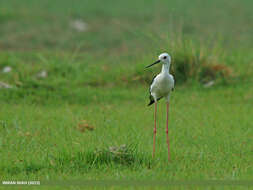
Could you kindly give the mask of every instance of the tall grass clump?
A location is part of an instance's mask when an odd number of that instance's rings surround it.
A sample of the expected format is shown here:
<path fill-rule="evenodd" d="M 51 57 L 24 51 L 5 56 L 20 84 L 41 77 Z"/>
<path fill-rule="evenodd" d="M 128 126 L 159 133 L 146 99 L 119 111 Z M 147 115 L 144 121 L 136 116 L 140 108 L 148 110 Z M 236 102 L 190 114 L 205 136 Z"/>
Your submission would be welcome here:
<path fill-rule="evenodd" d="M 182 84 L 194 82 L 198 82 L 203 84 L 207 83 L 211 81 L 220 82 L 228 82 L 232 76 L 232 69 L 228 65 L 225 60 L 226 55 L 224 51 L 217 42 L 217 44 L 207 43 L 209 42 L 203 43 L 202 43 L 180 37 L 176 38 L 160 39 L 160 45 L 158 50 L 153 47 L 154 51 L 160 53 L 164 52 L 168 52 L 172 57 L 171 72 L 175 78 L 177 84 Z M 161 67 L 155 67 L 152 69 L 146 70 L 142 68 L 135 69 L 138 71 L 134 75 L 133 79 L 145 83 L 149 83 L 152 79 L 153 75 L 151 74 L 160 72 Z M 145 56 L 143 62 L 150 63 L 150 58 L 155 56 Z"/>
<path fill-rule="evenodd" d="M 185 40 L 179 39 L 181 40 L 174 41 L 170 43 L 170 47 L 172 56 L 172 71 L 178 83 L 183 83 L 191 81 L 197 81 L 202 83 L 206 83 L 210 81 L 219 80 L 226 81 L 230 78 L 232 73 L 232 69 L 225 63 L 223 57 L 224 57 L 224 53 L 219 46 L 205 46 L 202 44 L 197 44 L 190 40 Z"/>

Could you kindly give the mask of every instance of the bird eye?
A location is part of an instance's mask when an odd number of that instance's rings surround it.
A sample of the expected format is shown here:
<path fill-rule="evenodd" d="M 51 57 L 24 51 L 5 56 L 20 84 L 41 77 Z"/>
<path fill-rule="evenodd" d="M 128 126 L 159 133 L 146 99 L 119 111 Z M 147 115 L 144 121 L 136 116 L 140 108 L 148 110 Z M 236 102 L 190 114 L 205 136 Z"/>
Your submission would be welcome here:
<path fill-rule="evenodd" d="M 166 57 L 168 56 L 164 56 L 164 59 L 168 58 Z"/>

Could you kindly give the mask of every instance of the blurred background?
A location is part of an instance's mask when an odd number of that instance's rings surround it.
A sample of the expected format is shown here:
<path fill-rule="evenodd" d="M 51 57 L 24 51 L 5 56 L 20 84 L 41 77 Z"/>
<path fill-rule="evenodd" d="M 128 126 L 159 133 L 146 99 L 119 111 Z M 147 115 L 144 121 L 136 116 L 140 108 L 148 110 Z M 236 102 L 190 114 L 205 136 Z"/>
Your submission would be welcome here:
<path fill-rule="evenodd" d="M 213 41 L 223 42 L 228 47 L 252 47 L 252 24 L 253 26 L 252 2 L 248 0 L 223 0 L 205 1 L 197 0 L 189 1 L 185 0 L 171 1 L 160 0 L 158 1 L 152 0 L 146 1 L 142 0 L 136 1 L 132 0 L 128 1 L 106 1 L 93 0 L 95 1 L 79 0 L 72 1 L 64 0 L 57 0 L 53 1 L 47 0 L 42 1 L 36 0 L 14 0 L 10 1 L 4 0 L 0 0 L 0 36 L 1 50 L 23 51 L 42 50 L 76 50 L 94 53 L 116 53 L 133 54 L 137 51 L 148 51 L 150 45 L 155 46 L 158 39 L 168 36 L 172 37 L 189 37 L 192 39 L 206 42 Z"/>
<path fill-rule="evenodd" d="M 172 56 L 172 61 L 176 63 L 172 67 L 172 72 L 176 77 L 177 84 L 185 84 L 194 81 L 200 82 L 204 85 L 213 84 L 213 80 L 220 81 L 224 84 L 236 79 L 251 75 L 253 39 L 252 30 L 253 26 L 252 1 L 248 0 L 218 0 L 208 1 L 194 0 L 190 1 L 186 0 L 171 1 L 157 0 L 102 1 L 96 0 L 91 1 L 81 0 L 70 1 L 66 0 L 44 1 L 34 0 L 0 0 L 0 68 L 3 72 L 0 77 L 3 86 L 16 87 L 24 93 L 31 91 L 35 88 L 45 88 L 45 93 L 49 93 L 50 89 L 75 88 L 90 86 L 140 85 L 149 83 L 153 76 L 152 71 L 144 71 L 144 67 L 154 61 L 161 52 L 169 52 Z M 158 67 L 153 70 L 158 73 Z"/>

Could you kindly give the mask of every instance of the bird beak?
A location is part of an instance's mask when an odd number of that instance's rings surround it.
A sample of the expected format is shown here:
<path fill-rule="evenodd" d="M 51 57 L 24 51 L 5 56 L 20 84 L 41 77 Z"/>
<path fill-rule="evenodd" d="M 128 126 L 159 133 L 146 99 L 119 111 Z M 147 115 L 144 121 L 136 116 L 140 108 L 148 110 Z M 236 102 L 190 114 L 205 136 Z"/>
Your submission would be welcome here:
<path fill-rule="evenodd" d="M 160 60 L 158 60 L 152 64 L 145 67 L 146 68 L 148 68 L 160 62 Z"/>

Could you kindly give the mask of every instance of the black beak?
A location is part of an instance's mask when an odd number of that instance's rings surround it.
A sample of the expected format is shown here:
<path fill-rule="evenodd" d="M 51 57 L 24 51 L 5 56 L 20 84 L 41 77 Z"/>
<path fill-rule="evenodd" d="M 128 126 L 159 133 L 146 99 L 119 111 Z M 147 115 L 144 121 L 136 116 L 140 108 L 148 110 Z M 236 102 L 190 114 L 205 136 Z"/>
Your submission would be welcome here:
<path fill-rule="evenodd" d="M 148 68 L 160 62 L 160 60 L 158 60 L 152 64 L 145 67 L 146 68 Z"/>

